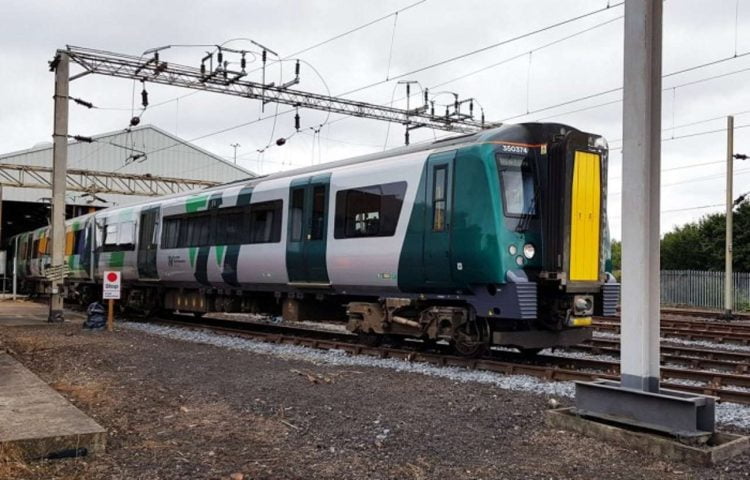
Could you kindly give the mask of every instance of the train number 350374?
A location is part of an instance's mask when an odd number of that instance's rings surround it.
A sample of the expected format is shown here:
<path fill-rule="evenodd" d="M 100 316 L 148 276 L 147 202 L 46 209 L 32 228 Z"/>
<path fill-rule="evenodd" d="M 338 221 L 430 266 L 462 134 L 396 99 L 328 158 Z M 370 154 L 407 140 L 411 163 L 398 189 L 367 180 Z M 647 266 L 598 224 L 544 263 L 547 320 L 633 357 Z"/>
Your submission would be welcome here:
<path fill-rule="evenodd" d="M 517 154 L 522 154 L 524 155 L 528 153 L 528 147 L 521 146 L 515 145 L 509 145 L 503 144 L 501 145 L 502 149 L 502 152 L 506 153 Z"/>

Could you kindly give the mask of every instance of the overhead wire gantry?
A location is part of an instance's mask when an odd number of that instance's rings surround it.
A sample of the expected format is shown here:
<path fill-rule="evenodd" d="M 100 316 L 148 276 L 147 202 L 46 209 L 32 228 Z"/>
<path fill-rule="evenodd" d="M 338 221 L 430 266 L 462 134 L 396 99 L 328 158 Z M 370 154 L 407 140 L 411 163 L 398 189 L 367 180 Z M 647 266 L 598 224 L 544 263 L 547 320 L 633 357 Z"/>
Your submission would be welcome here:
<path fill-rule="evenodd" d="M 244 52 L 217 46 L 217 51 L 202 58 L 200 68 L 165 61 L 160 58 L 158 49 L 152 50 L 149 57 L 131 55 L 73 46 L 58 51 L 50 66 L 53 70 L 61 54 L 67 55 L 70 60 L 85 70 L 71 77 L 71 81 L 92 73 L 158 84 L 174 86 L 259 100 L 265 103 L 275 103 L 338 114 L 403 124 L 410 130 L 423 127 L 461 133 L 472 133 L 494 126 L 484 121 L 484 114 L 478 121 L 473 117 L 473 99 L 455 100 L 453 107 L 437 113 L 431 108 L 427 91 L 423 92 L 425 102 L 417 108 L 403 109 L 288 88 L 299 81 L 299 68 L 296 69 L 296 79 L 280 85 L 258 82 L 247 79 L 248 73 L 245 69 Z M 223 56 L 231 54 L 241 55 L 240 70 L 231 68 Z M 468 113 L 460 109 L 469 102 Z"/>

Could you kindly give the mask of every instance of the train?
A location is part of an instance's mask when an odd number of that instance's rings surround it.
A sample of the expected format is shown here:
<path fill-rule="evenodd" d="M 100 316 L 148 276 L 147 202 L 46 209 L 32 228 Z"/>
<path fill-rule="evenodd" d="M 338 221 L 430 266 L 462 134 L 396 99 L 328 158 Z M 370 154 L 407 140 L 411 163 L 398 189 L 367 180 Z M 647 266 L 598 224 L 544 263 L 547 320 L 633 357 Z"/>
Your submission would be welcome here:
<path fill-rule="evenodd" d="M 419 339 L 427 344 L 448 342 L 460 355 L 478 355 L 494 345 L 513 347 L 531 355 L 544 348 L 574 345 L 592 337 L 592 315 L 614 315 L 619 296 L 619 284 L 609 270 L 609 239 L 606 209 L 608 148 L 605 138 L 558 123 L 524 123 L 508 125 L 363 156 L 280 172 L 192 192 L 151 199 L 138 204 L 108 208 L 66 221 L 64 299 L 85 304 L 100 300 L 104 271 L 121 271 L 123 290 L 120 306 L 150 315 L 160 312 L 192 313 L 198 317 L 211 312 L 243 312 L 279 315 L 285 320 L 339 321 L 369 345 L 387 338 Z M 45 293 L 49 286 L 44 280 L 50 264 L 49 226 L 11 237 L 10 245 L 21 285 L 28 292 Z"/>

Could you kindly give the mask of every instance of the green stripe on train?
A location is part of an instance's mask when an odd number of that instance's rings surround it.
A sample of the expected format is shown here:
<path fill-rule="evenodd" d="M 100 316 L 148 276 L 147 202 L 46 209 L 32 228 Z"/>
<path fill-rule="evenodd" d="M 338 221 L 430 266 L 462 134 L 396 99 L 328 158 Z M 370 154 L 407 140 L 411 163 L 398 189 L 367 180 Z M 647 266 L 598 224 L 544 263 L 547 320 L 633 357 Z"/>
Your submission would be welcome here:
<path fill-rule="evenodd" d="M 111 253 L 109 258 L 108 265 L 111 268 L 122 268 L 124 264 L 125 252 L 123 251 L 117 251 Z"/>

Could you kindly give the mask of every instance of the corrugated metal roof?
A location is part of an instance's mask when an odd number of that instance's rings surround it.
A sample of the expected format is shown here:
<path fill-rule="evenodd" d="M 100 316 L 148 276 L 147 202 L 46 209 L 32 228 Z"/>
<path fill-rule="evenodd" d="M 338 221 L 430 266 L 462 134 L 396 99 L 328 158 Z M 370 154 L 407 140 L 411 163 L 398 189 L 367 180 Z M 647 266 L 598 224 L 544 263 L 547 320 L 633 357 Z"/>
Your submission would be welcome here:
<path fill-rule="evenodd" d="M 68 168 L 120 173 L 143 174 L 195 180 L 206 180 L 225 183 L 256 176 L 251 172 L 152 125 L 143 125 L 127 131 L 110 132 L 94 136 L 94 143 L 72 142 L 68 144 Z M 29 149 L 0 155 L 1 163 L 52 167 L 52 144 L 43 144 Z M 38 202 L 38 198 L 51 196 L 50 190 L 3 187 L 3 200 Z M 142 201 L 149 197 L 97 194 L 110 203 L 121 205 Z M 70 192 L 68 203 L 87 204 L 87 198 L 79 199 L 80 193 Z M 133 156 L 145 152 L 146 157 L 132 162 Z"/>

